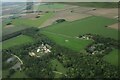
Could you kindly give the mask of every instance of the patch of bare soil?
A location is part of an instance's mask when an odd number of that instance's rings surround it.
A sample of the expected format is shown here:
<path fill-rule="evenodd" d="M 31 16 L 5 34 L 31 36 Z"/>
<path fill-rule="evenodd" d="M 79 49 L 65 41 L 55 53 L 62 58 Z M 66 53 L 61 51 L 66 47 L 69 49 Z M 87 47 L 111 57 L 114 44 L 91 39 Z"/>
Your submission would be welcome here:
<path fill-rule="evenodd" d="M 120 30 L 120 28 L 118 26 L 119 23 L 115 23 L 115 24 L 109 26 L 109 28 L 111 28 L 115 29 Z"/>
<path fill-rule="evenodd" d="M 56 13 L 53 19 L 66 19 L 68 21 L 72 21 L 84 18 L 89 16 L 91 15 L 77 13 L 71 10 L 64 10 L 66 11 L 61 11 Z M 71 13 L 71 11 L 72 11 L 72 12 Z"/>
<path fill-rule="evenodd" d="M 93 10 L 93 8 L 89 7 L 77 7 L 72 9 L 70 9 L 77 13 L 84 13 L 85 15 L 85 13 Z"/>
<path fill-rule="evenodd" d="M 74 8 L 74 9 L 72 8 L 72 9 L 66 9 L 66 10 L 62 10 L 55 12 L 55 15 L 53 17 L 47 20 L 45 23 L 42 24 L 41 27 L 45 27 L 45 26 L 48 26 L 54 23 L 56 20 L 58 20 L 58 19 L 65 19 L 66 21 L 75 21 L 75 20 L 82 19 L 91 16 L 91 15 L 82 13 L 82 12 L 87 11 L 88 9 L 87 10 L 84 10 L 84 8 L 82 9 L 81 7 L 80 10 L 81 10 L 81 13 L 75 11 L 77 11 L 78 7 Z M 76 8 L 77 8 L 77 9 Z M 75 9 L 76 9 L 76 10 Z"/>
<path fill-rule="evenodd" d="M 57 8 L 59 9 L 55 8 L 49 8 L 49 7 L 45 9 L 40 9 L 40 11 L 57 11 L 69 9 L 78 7 L 79 6 L 69 5 L 64 5 L 64 8 L 59 8 L 61 9 Z M 39 8 L 34 8 L 35 10 L 39 10 Z"/>
<path fill-rule="evenodd" d="M 14 26 L 14 25 L 6 25 L 5 28 L 15 27 Z"/>
<path fill-rule="evenodd" d="M 39 14 L 37 13 L 25 13 L 27 14 L 23 14 L 21 18 L 29 19 L 33 19 Z"/>
<path fill-rule="evenodd" d="M 114 17 L 118 16 L 118 9 L 116 8 L 96 8 L 96 10 L 94 10 L 87 12 L 87 13 L 98 16 L 102 16 L 110 18 L 116 18 Z"/>

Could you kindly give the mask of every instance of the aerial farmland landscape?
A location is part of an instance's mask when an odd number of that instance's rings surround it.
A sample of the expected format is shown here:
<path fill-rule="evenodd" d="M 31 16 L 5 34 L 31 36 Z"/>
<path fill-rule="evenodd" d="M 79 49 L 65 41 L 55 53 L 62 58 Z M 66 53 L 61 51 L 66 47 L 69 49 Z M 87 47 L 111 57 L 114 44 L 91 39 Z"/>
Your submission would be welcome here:
<path fill-rule="evenodd" d="M 45 3 L 31 2 L 3 2 L 2 5 L 2 16 L 0 16 L 2 20 L 2 39 L 0 43 L 2 46 L 2 79 L 11 78 L 119 78 L 119 67 L 120 65 L 118 57 L 119 57 L 120 42 L 119 37 L 120 30 L 118 26 L 120 22 L 118 12 L 119 3 L 115 2 L 58 2 L 49 2 Z"/>

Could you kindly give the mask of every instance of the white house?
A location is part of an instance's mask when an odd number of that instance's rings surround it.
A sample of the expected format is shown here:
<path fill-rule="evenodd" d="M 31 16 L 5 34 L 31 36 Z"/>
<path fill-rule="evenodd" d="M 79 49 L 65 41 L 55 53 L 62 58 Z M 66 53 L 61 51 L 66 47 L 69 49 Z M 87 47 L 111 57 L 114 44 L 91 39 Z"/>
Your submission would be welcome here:
<path fill-rule="evenodd" d="M 37 49 L 37 52 L 40 52 L 40 49 Z"/>
<path fill-rule="evenodd" d="M 30 57 L 31 56 L 35 56 L 35 53 L 31 52 L 29 52 Z"/>

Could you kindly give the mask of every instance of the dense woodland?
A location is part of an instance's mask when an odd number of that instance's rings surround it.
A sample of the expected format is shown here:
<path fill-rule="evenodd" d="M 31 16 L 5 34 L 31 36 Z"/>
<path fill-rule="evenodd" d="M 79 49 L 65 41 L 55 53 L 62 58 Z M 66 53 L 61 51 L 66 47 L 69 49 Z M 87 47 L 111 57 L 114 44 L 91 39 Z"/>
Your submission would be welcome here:
<path fill-rule="evenodd" d="M 56 70 L 57 69 L 53 69 L 51 64 L 50 66 L 49 63 L 50 60 L 55 58 L 56 59 L 61 63 L 62 63 L 64 67 L 68 69 L 66 73 L 62 75 L 62 78 L 102 78 L 117 78 L 119 77 L 118 72 L 119 71 L 117 66 L 114 66 L 110 64 L 103 61 L 99 55 L 92 55 L 85 53 L 81 53 L 73 51 L 65 47 L 58 45 L 45 36 L 46 35 L 41 34 L 39 30 L 34 28 L 35 29 L 28 29 L 21 32 L 21 34 L 27 35 L 32 37 L 36 39 L 34 43 L 28 44 L 25 45 L 12 47 L 8 49 L 3 50 L 3 70 L 7 69 L 12 65 L 9 65 L 5 64 L 5 62 L 10 56 L 10 54 L 14 54 L 20 57 L 24 64 L 22 65 L 22 69 L 28 77 L 37 78 L 54 78 L 55 74 L 52 72 Z M 49 44 L 51 47 L 52 45 L 52 53 L 47 55 L 45 55 L 39 58 L 34 57 L 30 57 L 28 54 L 30 50 L 35 48 L 39 46 L 43 42 Z M 112 45 L 115 44 L 113 40 L 109 39 L 104 39 L 102 38 L 103 41 L 101 41 L 100 37 L 96 37 L 95 39 L 97 42 L 103 42 L 107 45 L 115 46 L 118 47 L 118 45 Z M 15 71 L 11 70 L 9 70 L 9 75 L 7 76 L 5 76 L 9 78 Z M 105 43 L 109 41 L 110 41 L 109 44 Z"/>

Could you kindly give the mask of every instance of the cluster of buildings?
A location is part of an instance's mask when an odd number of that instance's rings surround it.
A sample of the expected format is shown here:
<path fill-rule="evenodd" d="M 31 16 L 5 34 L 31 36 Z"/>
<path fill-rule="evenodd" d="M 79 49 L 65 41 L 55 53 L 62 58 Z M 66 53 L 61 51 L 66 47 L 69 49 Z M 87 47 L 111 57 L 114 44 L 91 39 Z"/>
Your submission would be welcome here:
<path fill-rule="evenodd" d="M 91 53 L 92 54 L 101 54 L 105 52 L 107 48 L 106 47 L 104 44 L 100 43 L 94 43 L 88 47 L 87 46 L 87 50 L 86 48 L 87 52 Z M 88 40 L 94 40 L 94 37 L 93 39 L 94 35 L 90 34 L 86 34 L 78 37 L 81 39 Z"/>
<path fill-rule="evenodd" d="M 104 44 L 97 43 L 99 44 L 94 44 L 87 48 L 87 51 L 92 54 L 100 54 L 104 53 L 106 48 L 105 48 Z"/>
<path fill-rule="evenodd" d="M 50 53 L 52 51 L 50 50 L 51 48 L 52 47 L 47 44 L 43 44 L 43 43 L 33 52 L 29 52 L 29 55 L 32 56 L 41 57 L 39 56 L 46 53 Z"/>
<path fill-rule="evenodd" d="M 89 40 L 93 40 L 93 36 L 89 34 L 86 34 L 79 37 L 81 39 Z"/>

